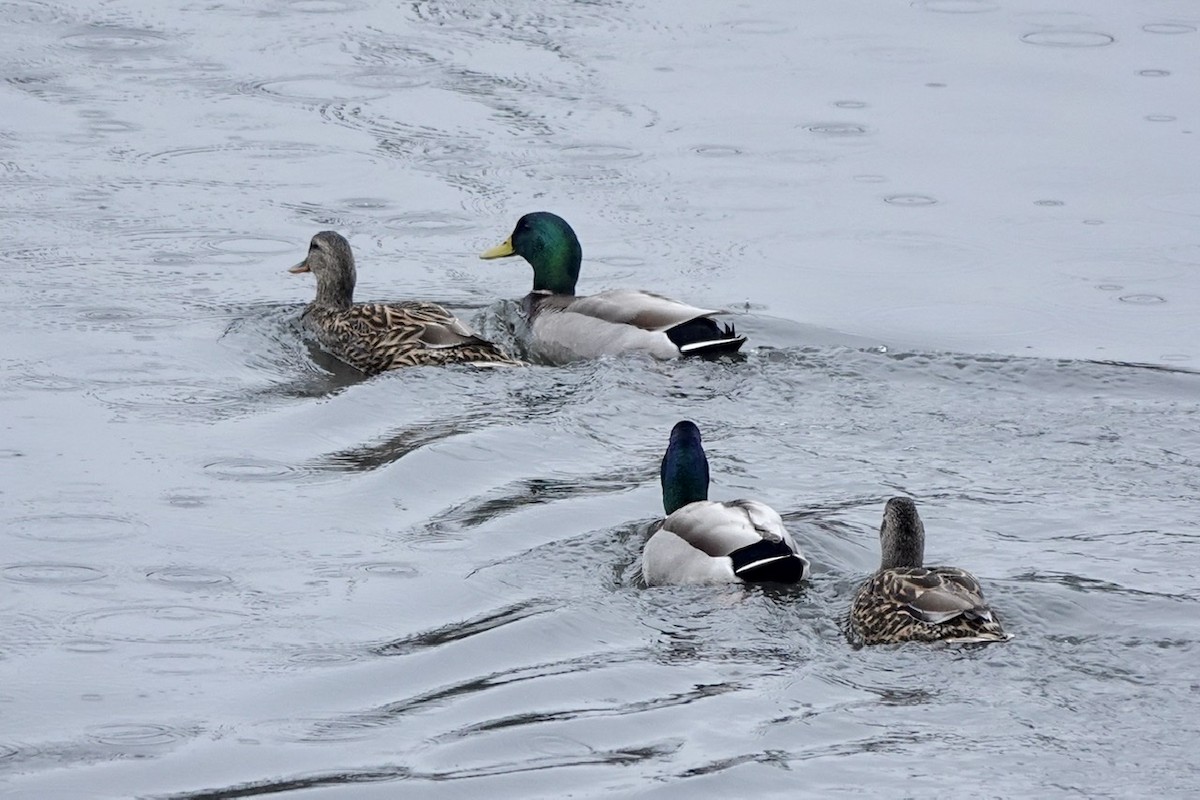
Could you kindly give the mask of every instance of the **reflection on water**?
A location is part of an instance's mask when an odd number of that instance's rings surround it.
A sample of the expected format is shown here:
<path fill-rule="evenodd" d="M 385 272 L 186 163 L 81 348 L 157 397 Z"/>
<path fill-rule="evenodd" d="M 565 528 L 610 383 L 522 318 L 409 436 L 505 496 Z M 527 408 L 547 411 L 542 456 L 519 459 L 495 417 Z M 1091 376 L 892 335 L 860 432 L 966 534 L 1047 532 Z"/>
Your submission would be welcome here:
<path fill-rule="evenodd" d="M 789 2 L 418 2 L 401 7 L 342 0 L 259 0 L 246 4 L 66 3 L 2 1 L 0 215 L 8 224 L 1 266 L 0 518 L 0 791 L 23 797 L 242 797 L 301 794 L 525 797 L 805 793 L 1181 796 L 1193 790 L 1198 652 L 1195 499 L 1200 492 L 1194 160 L 1190 84 L 1199 21 L 1181 1 L 1146 9 L 1094 2 L 1041 10 L 981 0 L 929 0 L 874 9 L 805 8 Z M 729 309 L 751 341 L 741 359 L 663 363 L 637 357 L 513 371 L 411 369 L 366 380 L 305 338 L 295 320 L 312 290 L 283 273 L 315 229 L 338 228 L 363 252 L 362 297 L 434 299 L 508 345 L 523 336 L 515 307 L 530 278 L 475 259 L 505 219 L 542 207 L 579 221 L 588 290 L 635 285 Z M 696 419 L 713 443 L 714 499 L 757 496 L 777 507 L 814 565 L 805 587 L 642 587 L 638 557 L 662 507 L 657 474 L 666 435 L 679 418 Z M 856 584 L 877 564 L 881 505 L 898 492 L 916 497 L 935 537 L 928 558 L 972 569 L 1016 639 L 1002 647 L 849 647 L 842 626 Z"/>

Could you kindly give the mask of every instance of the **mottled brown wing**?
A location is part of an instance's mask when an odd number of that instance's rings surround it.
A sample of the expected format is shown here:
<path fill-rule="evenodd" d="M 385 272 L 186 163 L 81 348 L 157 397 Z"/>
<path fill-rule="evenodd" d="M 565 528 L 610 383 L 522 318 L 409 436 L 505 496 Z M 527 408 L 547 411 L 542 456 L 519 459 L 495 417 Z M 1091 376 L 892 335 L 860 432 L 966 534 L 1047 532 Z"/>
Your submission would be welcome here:
<path fill-rule="evenodd" d="M 412 301 L 392 304 L 359 304 L 346 309 L 314 311 L 314 321 L 323 345 L 341 359 L 369 375 L 400 367 L 427 364 L 486 362 L 518 364 L 493 344 L 480 338 L 445 309 L 435 303 Z"/>
<path fill-rule="evenodd" d="M 851 609 L 851 623 L 855 633 L 867 644 L 892 643 L 904 641 L 1004 641 L 1009 637 L 984 601 L 979 583 L 969 572 L 955 567 L 932 567 L 928 568 L 902 568 L 881 570 L 870 577 L 857 593 Z"/>
<path fill-rule="evenodd" d="M 886 570 L 880 578 L 888 584 L 889 594 L 894 600 L 907 608 L 909 612 L 929 623 L 936 624 L 973 609 L 984 605 L 978 583 L 968 572 L 955 568 L 910 568 Z"/>

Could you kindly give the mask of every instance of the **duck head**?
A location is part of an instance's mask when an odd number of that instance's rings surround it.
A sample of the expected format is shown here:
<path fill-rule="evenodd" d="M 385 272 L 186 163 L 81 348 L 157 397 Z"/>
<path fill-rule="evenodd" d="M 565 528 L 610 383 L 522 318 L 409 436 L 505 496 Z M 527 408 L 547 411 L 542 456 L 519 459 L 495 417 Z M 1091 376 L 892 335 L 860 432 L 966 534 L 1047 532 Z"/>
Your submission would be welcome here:
<path fill-rule="evenodd" d="M 519 255 L 530 264 L 534 272 L 533 291 L 574 296 L 582 258 L 582 249 L 576 234 L 567 222 L 551 212 L 532 212 L 521 217 L 509 238 L 505 242 L 481 253 L 480 258 L 487 260 Z"/>
<path fill-rule="evenodd" d="M 335 231 L 324 231 L 313 236 L 306 259 L 288 270 L 292 274 L 312 272 L 317 279 L 317 292 L 315 304 L 342 307 L 351 305 L 356 281 L 355 261 L 348 241 Z"/>

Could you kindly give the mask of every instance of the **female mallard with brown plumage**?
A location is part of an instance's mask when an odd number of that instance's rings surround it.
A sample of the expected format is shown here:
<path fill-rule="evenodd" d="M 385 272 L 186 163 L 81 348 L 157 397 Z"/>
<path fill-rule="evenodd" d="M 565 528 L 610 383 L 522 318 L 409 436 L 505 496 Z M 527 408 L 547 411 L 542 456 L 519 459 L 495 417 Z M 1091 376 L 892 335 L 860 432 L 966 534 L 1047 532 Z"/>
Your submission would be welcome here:
<path fill-rule="evenodd" d="M 1011 639 L 986 603 L 979 582 L 968 572 L 956 567 L 924 567 L 924 527 L 913 501 L 905 497 L 894 497 L 887 502 L 880 532 L 882 559 L 880 569 L 861 586 L 852 604 L 849 620 L 852 634 L 864 644 L 878 644 L 910 641 L 991 642 Z"/>
<path fill-rule="evenodd" d="M 405 301 L 393 303 L 353 303 L 353 296 L 356 280 L 355 262 L 349 243 L 344 237 L 334 231 L 322 231 L 312 238 L 307 257 L 288 271 L 295 273 L 312 272 L 317 280 L 316 297 L 303 312 L 302 320 L 326 349 L 339 359 L 369 375 L 408 366 L 460 363 L 479 365 L 522 365 L 494 344 L 481 338 L 439 304 L 421 301 Z"/>
<path fill-rule="evenodd" d="M 649 292 L 634 290 L 611 290 L 587 296 L 575 295 L 583 253 L 575 232 L 565 220 L 549 212 L 535 212 L 521 216 L 507 241 L 480 254 L 484 260 L 520 255 L 533 267 L 533 290 L 522 300 L 522 309 L 530 328 L 530 349 L 552 362 L 562 362 L 639 351 L 660 359 L 671 359 L 686 355 L 716 355 L 735 352 L 747 341 L 729 325 L 722 325 L 711 318 L 720 311 L 698 308 Z"/>

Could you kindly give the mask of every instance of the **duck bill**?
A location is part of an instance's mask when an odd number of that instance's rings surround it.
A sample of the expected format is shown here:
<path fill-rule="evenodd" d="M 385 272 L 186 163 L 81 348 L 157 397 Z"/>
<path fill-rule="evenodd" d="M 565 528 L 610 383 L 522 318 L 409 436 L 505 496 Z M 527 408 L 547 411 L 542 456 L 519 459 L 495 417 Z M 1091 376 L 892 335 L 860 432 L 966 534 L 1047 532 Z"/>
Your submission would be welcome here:
<path fill-rule="evenodd" d="M 307 260 L 305 260 L 287 270 L 289 273 L 298 274 L 306 273 L 311 271 L 307 263 Z"/>
<path fill-rule="evenodd" d="M 511 236 L 506 240 L 500 244 L 487 250 L 480 254 L 480 259 L 489 260 L 512 256 L 516 254 L 512 244 Z"/>

